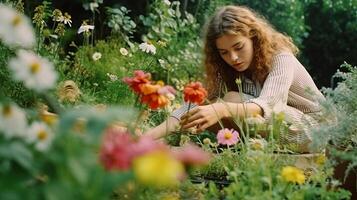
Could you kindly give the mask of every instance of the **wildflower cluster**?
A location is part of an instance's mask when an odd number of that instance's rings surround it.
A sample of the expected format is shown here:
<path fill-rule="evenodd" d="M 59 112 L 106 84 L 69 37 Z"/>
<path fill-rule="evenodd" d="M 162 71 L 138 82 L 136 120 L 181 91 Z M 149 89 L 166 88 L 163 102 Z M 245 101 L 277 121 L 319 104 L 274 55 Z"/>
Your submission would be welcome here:
<path fill-rule="evenodd" d="M 130 86 L 130 87 L 135 93 L 139 95 L 141 102 L 147 104 L 151 109 L 155 109 L 162 108 L 171 103 L 171 99 L 172 101 L 176 92 L 172 86 L 167 85 L 165 86 L 163 82 L 159 81 L 155 82 L 151 81 L 151 73 L 146 73 L 140 70 L 134 71 L 134 77 L 126 77 L 122 80 Z"/>

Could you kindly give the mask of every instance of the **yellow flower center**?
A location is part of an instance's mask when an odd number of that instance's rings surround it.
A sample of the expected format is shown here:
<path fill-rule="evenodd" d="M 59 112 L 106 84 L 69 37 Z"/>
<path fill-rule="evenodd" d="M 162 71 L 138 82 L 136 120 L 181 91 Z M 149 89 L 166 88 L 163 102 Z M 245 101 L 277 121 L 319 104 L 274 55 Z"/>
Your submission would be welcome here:
<path fill-rule="evenodd" d="M 231 139 L 233 136 L 234 135 L 230 132 L 226 132 L 224 135 L 224 138 L 227 140 Z"/>
<path fill-rule="evenodd" d="M 38 72 L 40 69 L 41 68 L 39 63 L 35 62 L 36 63 L 32 63 L 30 66 L 30 70 L 32 74 L 34 74 L 38 73 Z"/>
<path fill-rule="evenodd" d="M 12 21 L 12 25 L 15 27 L 19 25 L 22 21 L 21 17 L 18 15 L 16 15 Z"/>
<path fill-rule="evenodd" d="M 8 105 L 7 105 L 3 107 L 3 112 L 2 110 L 3 116 L 5 116 L 6 117 L 11 115 L 12 114 L 12 110 L 10 106 Z"/>
<path fill-rule="evenodd" d="M 40 141 L 41 141 L 45 140 L 48 136 L 47 132 L 43 130 L 42 130 L 38 132 L 37 137 Z"/>

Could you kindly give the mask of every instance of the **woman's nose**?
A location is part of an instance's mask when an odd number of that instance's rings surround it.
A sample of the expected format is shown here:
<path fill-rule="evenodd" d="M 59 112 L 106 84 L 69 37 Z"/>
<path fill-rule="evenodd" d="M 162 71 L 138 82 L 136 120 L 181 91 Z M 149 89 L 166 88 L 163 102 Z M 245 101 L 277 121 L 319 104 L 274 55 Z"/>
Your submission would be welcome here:
<path fill-rule="evenodd" d="M 237 54 L 233 53 L 231 53 L 230 58 L 232 62 L 234 62 L 238 61 L 239 57 Z"/>

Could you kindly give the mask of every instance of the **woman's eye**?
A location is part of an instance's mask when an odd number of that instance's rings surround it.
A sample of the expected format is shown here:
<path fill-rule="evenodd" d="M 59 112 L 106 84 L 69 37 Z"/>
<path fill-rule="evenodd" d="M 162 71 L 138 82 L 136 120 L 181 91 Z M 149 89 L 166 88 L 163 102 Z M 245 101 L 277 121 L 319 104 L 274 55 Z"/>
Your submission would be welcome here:
<path fill-rule="evenodd" d="M 242 45 L 243 46 L 235 47 L 235 51 L 236 49 L 237 51 L 242 49 L 244 46 Z"/>
<path fill-rule="evenodd" d="M 226 55 L 228 53 L 226 52 L 220 52 L 221 55 Z"/>

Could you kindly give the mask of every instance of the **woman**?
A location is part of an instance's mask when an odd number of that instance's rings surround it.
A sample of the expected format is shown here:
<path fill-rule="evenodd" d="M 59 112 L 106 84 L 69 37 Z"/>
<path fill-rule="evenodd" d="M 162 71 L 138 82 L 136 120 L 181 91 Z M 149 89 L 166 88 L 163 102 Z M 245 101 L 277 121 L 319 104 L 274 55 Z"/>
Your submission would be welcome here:
<path fill-rule="evenodd" d="M 284 112 L 286 121 L 291 124 L 288 133 L 281 136 L 283 143 L 296 145 L 296 151 L 307 152 L 311 137 L 307 128 L 318 122 L 320 108 L 318 100 L 324 98 L 314 83 L 311 77 L 295 56 L 298 51 L 297 47 L 293 44 L 291 38 L 276 31 L 268 22 L 248 8 L 240 6 L 225 6 L 217 11 L 208 23 L 206 33 L 204 50 L 205 54 L 206 82 L 210 100 L 218 98 L 222 91 L 220 81 L 224 84 L 228 90 L 222 100 L 208 105 L 196 106 L 187 113 L 187 104 L 172 113 L 170 118 L 157 127 L 147 131 L 147 134 L 157 137 L 161 137 L 166 133 L 174 130 L 180 122 L 183 129 L 196 127 L 199 132 L 213 126 L 221 119 L 261 115 L 266 120 L 271 119 L 273 112 Z M 236 81 L 237 77 L 241 82 L 244 99 L 240 98 Z"/>

